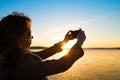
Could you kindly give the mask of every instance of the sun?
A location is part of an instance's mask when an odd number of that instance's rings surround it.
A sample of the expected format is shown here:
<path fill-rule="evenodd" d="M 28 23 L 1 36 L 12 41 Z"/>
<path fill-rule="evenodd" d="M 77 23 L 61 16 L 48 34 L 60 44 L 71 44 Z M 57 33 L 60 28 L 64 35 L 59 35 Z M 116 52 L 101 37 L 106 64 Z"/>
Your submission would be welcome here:
<path fill-rule="evenodd" d="M 73 40 L 71 41 L 70 41 L 63 46 L 62 48 L 71 48 L 76 42 L 77 41 Z"/>
<path fill-rule="evenodd" d="M 62 56 L 66 55 L 71 47 L 77 42 L 74 40 L 72 40 L 70 41 L 63 46 L 62 48 L 64 49 L 62 53 L 63 53 Z"/>

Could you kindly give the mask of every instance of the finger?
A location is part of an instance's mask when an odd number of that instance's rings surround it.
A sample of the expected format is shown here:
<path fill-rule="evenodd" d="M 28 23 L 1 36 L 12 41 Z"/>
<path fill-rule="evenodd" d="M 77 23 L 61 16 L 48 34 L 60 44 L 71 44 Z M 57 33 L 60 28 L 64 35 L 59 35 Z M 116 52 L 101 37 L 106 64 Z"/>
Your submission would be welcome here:
<path fill-rule="evenodd" d="M 69 31 L 67 32 L 69 33 L 73 31 L 71 30 Z"/>
<path fill-rule="evenodd" d="M 71 34 L 69 33 L 73 31 L 71 30 L 69 31 L 68 31 L 66 35 L 67 35 Z"/>

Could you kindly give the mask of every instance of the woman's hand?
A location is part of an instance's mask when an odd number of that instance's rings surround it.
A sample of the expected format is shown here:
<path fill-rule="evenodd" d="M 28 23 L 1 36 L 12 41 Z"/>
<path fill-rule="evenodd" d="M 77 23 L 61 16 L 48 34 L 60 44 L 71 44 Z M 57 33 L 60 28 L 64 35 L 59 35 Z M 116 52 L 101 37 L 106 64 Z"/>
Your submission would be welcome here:
<path fill-rule="evenodd" d="M 79 32 L 77 35 L 77 43 L 75 44 L 77 44 L 81 47 L 86 38 L 86 36 L 83 30 L 81 28 Z"/>
<path fill-rule="evenodd" d="M 66 43 L 70 40 L 74 39 L 71 34 L 72 29 L 71 31 L 70 29 L 70 32 L 69 30 L 65 36 L 64 41 L 63 39 L 63 43 Z"/>

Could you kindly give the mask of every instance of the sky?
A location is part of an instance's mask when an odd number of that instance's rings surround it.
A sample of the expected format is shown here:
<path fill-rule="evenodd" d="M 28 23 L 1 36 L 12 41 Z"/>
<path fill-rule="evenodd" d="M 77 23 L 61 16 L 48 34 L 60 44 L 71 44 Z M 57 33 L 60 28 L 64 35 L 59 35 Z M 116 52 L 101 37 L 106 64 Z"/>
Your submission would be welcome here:
<path fill-rule="evenodd" d="M 22 12 L 26 15 L 30 17 L 32 20 L 32 33 L 34 37 L 33 41 L 31 46 L 46 46 L 48 47 L 53 45 L 58 42 L 63 40 L 66 33 L 70 30 L 76 30 L 80 28 L 82 28 L 85 32 L 87 38 L 83 45 L 83 47 L 87 48 L 94 47 L 120 47 L 120 0 L 0 0 L 0 19 L 5 16 L 12 13 L 14 11 Z M 72 44 L 76 42 L 76 39 L 71 41 L 70 40 L 69 44 Z"/>

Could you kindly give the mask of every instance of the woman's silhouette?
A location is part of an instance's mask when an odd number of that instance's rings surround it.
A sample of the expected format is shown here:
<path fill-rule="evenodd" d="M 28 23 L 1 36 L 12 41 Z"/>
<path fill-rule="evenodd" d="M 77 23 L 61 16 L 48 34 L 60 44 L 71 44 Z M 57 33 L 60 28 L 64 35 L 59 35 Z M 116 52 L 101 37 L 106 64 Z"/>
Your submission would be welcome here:
<path fill-rule="evenodd" d="M 58 52 L 62 51 L 62 49 L 61 47 L 70 40 L 72 40 L 73 39 L 70 33 L 71 31 L 68 32 L 65 36 L 64 40 L 58 43 L 57 43 L 51 47 L 46 49 L 42 51 L 35 52 L 31 52 L 29 49 L 32 41 L 33 36 L 31 34 L 31 19 L 22 13 L 13 12 L 13 13 L 1 19 L 0 24 L 0 77 L 5 79 L 6 78 L 9 80 L 43 80 L 47 79 L 46 76 L 47 76 L 63 72 L 70 68 L 77 59 L 83 56 L 84 53 L 82 48 L 81 47 L 86 37 L 85 38 L 84 30 L 83 32 L 80 28 L 79 34 L 77 36 L 77 41 L 67 54 L 59 59 L 53 60 L 43 60 L 53 55 Z"/>

